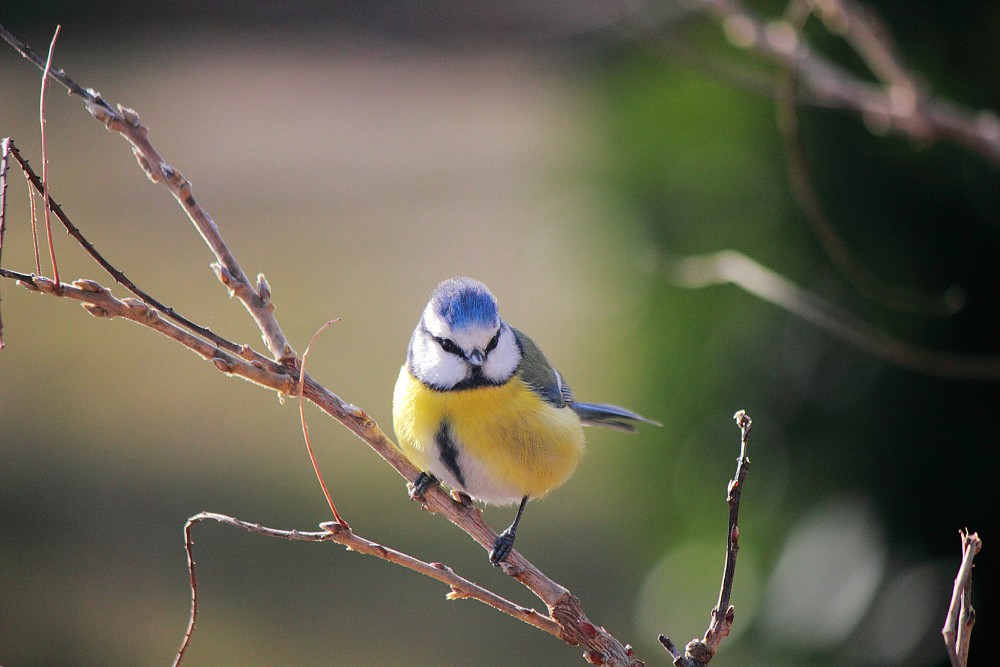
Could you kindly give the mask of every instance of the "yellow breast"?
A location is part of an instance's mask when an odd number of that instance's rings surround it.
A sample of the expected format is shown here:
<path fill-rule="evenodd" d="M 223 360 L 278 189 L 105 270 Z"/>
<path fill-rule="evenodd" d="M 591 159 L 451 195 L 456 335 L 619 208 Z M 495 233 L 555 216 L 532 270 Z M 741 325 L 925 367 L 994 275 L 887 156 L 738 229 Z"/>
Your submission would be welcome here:
<path fill-rule="evenodd" d="M 583 452 L 584 440 L 579 418 L 568 408 L 557 408 L 544 401 L 516 376 L 503 385 L 455 391 L 433 391 L 414 378 L 404 365 L 397 381 L 393 400 L 394 426 L 402 451 L 421 470 L 430 471 L 453 486 L 481 500 L 502 504 L 520 501 L 523 496 L 540 497 L 562 484 L 572 474 Z M 442 423 L 455 450 L 462 480 L 449 473 L 449 467 L 442 462 L 441 443 Z"/>

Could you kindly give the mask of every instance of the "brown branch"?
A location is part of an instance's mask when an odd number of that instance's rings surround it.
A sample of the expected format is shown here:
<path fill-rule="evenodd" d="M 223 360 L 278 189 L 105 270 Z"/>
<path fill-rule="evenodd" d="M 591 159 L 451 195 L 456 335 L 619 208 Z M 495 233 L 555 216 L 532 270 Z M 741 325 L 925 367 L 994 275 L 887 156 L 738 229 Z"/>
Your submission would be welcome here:
<path fill-rule="evenodd" d="M 801 318 L 847 343 L 875 357 L 904 368 L 929 375 L 959 379 L 995 380 L 1000 378 L 1000 356 L 965 354 L 937 350 L 905 342 L 881 331 L 737 251 L 725 251 L 689 257 L 663 257 L 663 268 L 666 276 L 676 285 L 687 288 L 702 288 L 713 285 L 730 283 Z"/>
<path fill-rule="evenodd" d="M 57 286 L 50 278 L 25 274 L 0 268 L 0 276 L 17 281 L 17 284 L 33 292 L 43 293 L 78 301 L 92 316 L 112 318 L 120 317 L 154 330 L 181 344 L 213 364 L 219 371 L 243 378 L 265 387 L 273 389 L 283 395 L 292 395 L 295 391 L 295 380 L 286 367 L 250 351 L 243 356 L 230 353 L 164 319 L 158 312 L 139 299 L 131 298 L 118 299 L 111 294 L 110 290 L 95 281 L 83 279 Z"/>
<path fill-rule="evenodd" d="M 703 667 L 711 661 L 722 641 L 729 633 L 735 617 L 735 608 L 730 603 L 731 595 L 735 577 L 736 560 L 739 549 L 739 535 L 738 518 L 742 491 L 749 469 L 750 461 L 747 455 L 747 446 L 752 427 L 752 421 L 745 411 L 740 410 L 733 415 L 741 432 L 740 453 L 734 478 L 728 483 L 726 500 L 729 511 L 726 552 L 723 577 L 718 601 L 711 613 L 710 623 L 702 639 L 692 639 L 686 646 L 683 655 L 668 637 L 662 634 L 657 638 L 671 656 L 674 664 L 678 667 Z"/>
<path fill-rule="evenodd" d="M 258 358 L 248 347 L 241 348 L 247 358 L 229 353 L 168 321 L 140 299 L 115 299 L 106 288 L 92 281 L 79 281 L 58 291 L 53 281 L 0 268 L 0 276 L 16 279 L 28 289 L 78 300 L 95 316 L 120 316 L 159 331 L 213 362 L 218 369 L 291 395 L 297 391 L 296 380 L 288 374 L 300 365 L 274 318 L 269 285 L 260 275 L 255 290 L 222 239 L 216 224 L 194 199 L 190 184 L 179 172 L 164 162 L 148 139 L 148 131 L 134 111 L 120 106 L 112 108 L 97 94 L 81 88 L 60 70 L 54 70 L 51 75 L 84 99 L 90 114 L 129 141 L 141 167 L 153 182 L 164 182 L 219 260 L 213 267 L 218 278 L 243 304 L 257 323 L 276 361 Z M 530 611 L 547 630 L 569 644 L 584 646 L 586 659 L 594 663 L 632 667 L 640 665 L 632 649 L 586 618 L 578 599 L 515 551 L 504 561 L 503 570 L 528 588 L 546 604 L 549 617 Z M 347 403 L 302 372 L 302 395 L 357 435 L 406 479 L 413 480 L 419 472 L 363 410 Z M 431 511 L 443 514 L 488 551 L 498 536 L 483 520 L 479 509 L 455 501 L 437 486 L 426 494 L 423 503 Z M 0 34 L 31 61 L 33 53 L 0 26 Z M 380 552 L 384 547 L 376 545 L 372 548 Z"/>
<path fill-rule="evenodd" d="M 177 170 L 166 163 L 148 139 L 148 130 L 134 110 L 118 105 L 118 113 L 109 113 L 104 105 L 87 102 L 88 111 L 109 130 L 119 134 L 130 143 L 138 163 L 152 182 L 163 183 L 178 202 L 218 260 L 218 264 L 212 266 L 224 284 L 243 304 L 261 331 L 266 345 L 278 362 L 291 363 L 296 354 L 285 337 L 273 314 L 274 309 L 268 294 L 260 294 L 253 289 L 247 276 L 224 241 L 214 220 L 195 199 L 190 182 Z"/>
<path fill-rule="evenodd" d="M 45 195 L 46 211 L 51 210 L 62 224 L 70 236 L 119 284 L 170 319 L 199 336 L 208 340 L 220 347 L 239 354 L 247 353 L 250 349 L 245 346 L 236 344 L 193 322 L 141 289 L 122 272 L 105 259 L 96 248 L 71 221 L 62 208 L 50 195 Z M 42 195 L 45 190 L 43 182 L 34 171 L 27 160 L 22 156 L 13 141 L 9 140 L 10 152 L 20 167 L 30 187 Z"/>
<path fill-rule="evenodd" d="M 972 629 L 976 620 L 975 613 L 971 603 L 971 584 L 974 558 L 980 551 L 982 543 L 977 533 L 970 534 L 967 529 L 959 532 L 962 542 L 962 561 L 955 580 L 951 601 L 942 633 L 952 667 L 965 667 L 968 660 Z"/>
<path fill-rule="evenodd" d="M 52 280 L 0 269 L 0 276 L 16 279 L 19 284 L 31 290 L 80 301 L 88 312 L 97 317 L 121 317 L 155 330 L 182 344 L 212 363 L 220 371 L 241 377 L 288 395 L 295 394 L 296 385 L 284 366 L 268 360 L 264 368 L 259 360 L 248 361 L 224 352 L 166 320 L 138 299 L 117 299 L 104 287 L 92 281 L 80 280 L 57 288 Z M 570 644 L 585 646 L 591 658 L 609 665 L 639 665 L 632 649 L 589 621 L 576 597 L 547 577 L 515 551 L 503 566 L 507 573 L 520 581 L 546 603 L 550 616 L 514 605 L 517 611 L 501 610 L 549 632 Z M 381 456 L 409 480 L 419 473 L 364 411 L 343 401 L 306 375 L 303 390 L 304 396 L 365 440 Z M 430 510 L 443 514 L 488 550 L 498 536 L 482 519 L 480 510 L 457 502 L 436 486 L 426 494 L 424 501 Z M 487 597 L 496 595 L 465 594 L 466 589 L 459 587 L 454 594 L 479 599 L 496 607 Z M 358 551 L 382 557 L 379 545 Z M 446 566 L 431 565 L 436 573 Z M 191 619 L 186 638 L 194 625 Z M 446 583 L 452 581 L 435 576 Z"/>
<path fill-rule="evenodd" d="M 148 130 L 134 110 L 120 105 L 112 107 L 95 90 L 85 89 L 67 76 L 62 69 L 49 71 L 50 76 L 65 86 L 69 92 L 82 98 L 88 111 L 110 131 L 116 132 L 129 142 L 140 166 L 152 182 L 164 184 L 181 206 L 217 259 L 224 271 L 231 294 L 237 296 L 261 330 L 265 343 L 277 361 L 290 364 L 295 356 L 273 314 L 273 308 L 268 295 L 262 295 L 253 289 L 248 278 L 222 238 L 215 221 L 200 205 L 194 197 L 191 185 L 178 170 L 168 164 L 148 140 Z M 0 25 L 0 35 L 24 57 L 39 67 L 44 66 L 40 58 L 24 43 Z"/>
<path fill-rule="evenodd" d="M 560 638 L 561 628 L 556 622 L 532 609 L 518 605 L 458 575 L 449 567 L 441 563 L 429 563 L 361 537 L 340 523 L 332 522 L 320 525 L 325 529 L 320 532 L 306 532 L 270 528 L 213 512 L 202 512 L 187 519 L 184 531 L 192 602 L 188 626 L 174 662 L 175 667 L 180 664 L 194 631 L 198 611 L 197 581 L 193 551 L 192 527 L 204 521 L 211 520 L 243 529 L 251 533 L 280 539 L 317 542 L 336 542 L 352 551 L 376 557 L 412 570 L 448 585 L 451 591 L 445 597 L 450 600 L 471 599 L 478 600 L 510 616 Z"/>
<path fill-rule="evenodd" d="M 970 109 L 925 92 L 915 96 L 898 85 L 885 86 L 863 80 L 820 55 L 807 44 L 796 39 L 795 31 L 785 23 L 767 20 L 737 0 L 695 0 L 697 4 L 719 21 L 735 46 L 752 51 L 770 62 L 795 69 L 816 102 L 828 106 L 857 112 L 867 119 L 921 143 L 947 139 L 983 156 L 996 166 L 1000 166 L 1000 118 L 992 111 Z M 893 76 L 893 81 L 912 80 L 912 76 L 902 75 L 884 62 L 883 54 L 892 52 L 888 47 L 880 47 L 883 52 L 875 56 L 875 49 L 867 45 L 858 48 L 862 58 L 868 55 L 870 66 L 882 76 Z M 870 40 L 875 31 L 870 32 L 863 40 Z"/>

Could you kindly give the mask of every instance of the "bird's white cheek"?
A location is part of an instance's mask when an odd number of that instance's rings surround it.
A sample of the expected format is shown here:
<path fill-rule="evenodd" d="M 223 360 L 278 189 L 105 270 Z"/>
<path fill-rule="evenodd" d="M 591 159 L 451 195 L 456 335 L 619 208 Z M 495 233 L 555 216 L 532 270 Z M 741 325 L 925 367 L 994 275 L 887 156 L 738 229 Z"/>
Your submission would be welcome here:
<path fill-rule="evenodd" d="M 450 387 L 466 378 L 467 366 L 465 362 L 454 355 L 446 353 L 432 340 L 421 337 L 415 343 L 412 361 L 415 374 L 424 381 L 439 387 Z"/>
<path fill-rule="evenodd" d="M 493 382 L 502 383 L 511 377 L 516 370 L 521 360 L 521 354 L 513 335 L 508 328 L 501 335 L 496 348 L 490 352 L 483 367 L 484 375 Z"/>

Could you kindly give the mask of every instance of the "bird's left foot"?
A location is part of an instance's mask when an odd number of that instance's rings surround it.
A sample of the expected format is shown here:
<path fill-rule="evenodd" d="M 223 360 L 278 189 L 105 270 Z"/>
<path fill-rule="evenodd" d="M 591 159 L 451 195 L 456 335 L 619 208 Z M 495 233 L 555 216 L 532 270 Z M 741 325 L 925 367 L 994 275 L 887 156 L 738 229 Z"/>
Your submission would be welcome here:
<path fill-rule="evenodd" d="M 419 474 L 410 486 L 409 491 L 409 496 L 410 500 L 421 501 L 424 499 L 424 495 L 429 488 L 438 483 L 438 479 L 431 473 L 424 471 Z"/>
<path fill-rule="evenodd" d="M 515 540 L 515 533 L 508 528 L 498 536 L 489 555 L 490 563 L 497 568 L 508 556 L 512 551 Z"/>

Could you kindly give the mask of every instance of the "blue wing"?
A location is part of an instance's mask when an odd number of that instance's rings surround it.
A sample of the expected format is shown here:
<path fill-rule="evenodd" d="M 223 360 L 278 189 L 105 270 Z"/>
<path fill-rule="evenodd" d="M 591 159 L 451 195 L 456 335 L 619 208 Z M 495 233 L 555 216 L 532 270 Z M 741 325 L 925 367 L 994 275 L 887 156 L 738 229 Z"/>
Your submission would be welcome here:
<path fill-rule="evenodd" d="M 522 361 L 518 371 L 521 378 L 538 394 L 546 401 L 558 408 L 569 407 L 580 417 L 582 424 L 590 426 L 601 426 L 631 433 L 636 430 L 635 421 L 661 426 L 661 424 L 627 409 L 615 405 L 583 403 L 575 401 L 573 393 L 561 374 L 551 366 L 541 350 L 527 335 L 511 326 L 522 353 Z"/>
<path fill-rule="evenodd" d="M 639 422 L 662 426 L 659 422 L 646 418 L 630 410 L 615 405 L 574 402 L 569 403 L 569 407 L 580 417 L 582 424 L 590 426 L 599 426 L 627 432 L 636 432 L 636 426 L 634 422 Z"/>

